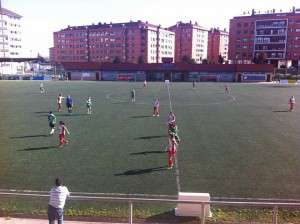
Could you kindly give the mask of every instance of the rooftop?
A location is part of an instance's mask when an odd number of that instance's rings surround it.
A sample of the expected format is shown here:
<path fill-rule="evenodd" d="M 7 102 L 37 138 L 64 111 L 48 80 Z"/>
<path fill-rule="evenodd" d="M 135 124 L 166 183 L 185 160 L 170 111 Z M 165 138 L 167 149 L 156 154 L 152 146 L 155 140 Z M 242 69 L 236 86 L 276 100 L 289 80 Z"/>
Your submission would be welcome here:
<path fill-rule="evenodd" d="M 1 14 L 4 15 L 5 15 L 18 18 L 22 18 L 22 16 L 10 10 L 3 8 L 1 8 L 0 11 Z"/>
<path fill-rule="evenodd" d="M 274 9 L 264 10 L 259 10 L 253 9 L 250 11 L 245 11 L 239 16 L 235 16 L 234 18 L 246 17 L 263 16 L 283 16 L 290 15 L 291 16 L 296 15 L 294 16 L 300 15 L 300 8 L 293 7 L 290 11 L 284 13 L 282 9 L 278 10 Z"/>
<path fill-rule="evenodd" d="M 69 26 L 66 28 L 61 30 L 61 31 L 76 30 L 89 29 L 108 28 L 117 28 L 128 27 L 126 28 L 133 27 L 155 28 L 162 27 L 159 25 L 154 25 L 147 22 L 149 21 L 144 22 L 140 20 L 136 21 L 132 21 L 121 23 L 115 23 L 109 22 L 111 23 L 105 23 L 99 22 L 98 24 L 94 24 L 83 26 Z"/>
<path fill-rule="evenodd" d="M 193 23 L 191 22 L 193 21 L 185 22 L 180 21 L 178 22 L 174 25 L 168 28 L 170 29 L 178 27 L 190 27 L 203 30 L 207 30 L 208 32 L 208 29 L 199 25 L 197 22 Z"/>

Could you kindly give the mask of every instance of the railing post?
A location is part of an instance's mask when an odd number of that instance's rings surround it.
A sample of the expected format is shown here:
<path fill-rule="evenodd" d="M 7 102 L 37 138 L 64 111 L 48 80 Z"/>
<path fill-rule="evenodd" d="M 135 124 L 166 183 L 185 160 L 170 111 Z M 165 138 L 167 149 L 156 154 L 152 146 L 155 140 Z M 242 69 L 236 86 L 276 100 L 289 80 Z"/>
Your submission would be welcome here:
<path fill-rule="evenodd" d="M 129 202 L 129 224 L 130 224 L 134 223 L 132 222 L 133 220 L 133 204 L 130 200 Z"/>
<path fill-rule="evenodd" d="M 273 224 L 277 224 L 278 222 L 278 206 L 274 206 L 273 211 Z"/>
<path fill-rule="evenodd" d="M 202 201 L 201 206 L 201 224 L 205 224 L 205 205 Z"/>

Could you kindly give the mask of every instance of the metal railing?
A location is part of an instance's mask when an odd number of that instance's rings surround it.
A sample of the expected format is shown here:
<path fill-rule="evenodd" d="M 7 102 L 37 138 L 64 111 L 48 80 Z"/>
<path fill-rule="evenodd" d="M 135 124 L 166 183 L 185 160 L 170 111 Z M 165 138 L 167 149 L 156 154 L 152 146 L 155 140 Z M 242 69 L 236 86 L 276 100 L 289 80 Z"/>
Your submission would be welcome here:
<path fill-rule="evenodd" d="M 296 202 L 272 202 L 268 199 L 260 199 L 265 201 L 235 201 L 225 200 L 204 202 L 202 201 L 180 200 L 167 198 L 149 198 L 127 197 L 116 197 L 94 196 L 87 196 L 90 195 L 99 195 L 96 193 L 87 193 L 84 195 L 76 195 L 75 191 L 72 196 L 69 197 L 70 200 L 81 201 L 97 201 L 127 203 L 129 206 L 129 212 L 128 223 L 133 224 L 133 204 L 142 203 L 148 203 L 181 204 L 193 204 L 201 206 L 201 211 L 200 216 L 201 224 L 205 224 L 205 206 L 209 205 L 214 206 L 222 207 L 223 206 L 229 207 L 250 208 L 248 207 L 257 208 L 272 208 L 272 224 L 278 224 L 278 210 L 281 208 L 300 208 L 300 202 L 297 200 L 290 200 L 293 201 L 298 201 Z M 49 194 L 44 191 L 6 191 L 0 191 L 0 195 L 12 196 L 17 197 L 33 197 L 48 198 Z M 279 199 L 279 201 L 285 201 L 280 199 Z"/>

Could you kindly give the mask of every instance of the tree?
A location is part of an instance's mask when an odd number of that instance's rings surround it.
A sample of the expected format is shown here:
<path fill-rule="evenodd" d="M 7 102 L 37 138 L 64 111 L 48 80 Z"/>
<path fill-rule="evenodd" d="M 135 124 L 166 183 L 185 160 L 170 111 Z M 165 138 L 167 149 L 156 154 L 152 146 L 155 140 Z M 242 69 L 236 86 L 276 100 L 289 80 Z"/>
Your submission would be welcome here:
<path fill-rule="evenodd" d="M 119 57 L 117 56 L 113 59 L 112 63 L 117 64 L 121 63 L 121 61 Z"/>
<path fill-rule="evenodd" d="M 266 64 L 267 62 L 267 53 L 265 52 L 261 52 L 257 54 L 256 53 L 253 59 L 253 62 L 256 64 Z"/>
<path fill-rule="evenodd" d="M 224 59 L 222 55 L 219 55 L 218 58 L 218 62 L 219 64 L 223 64 L 224 63 Z"/>
<path fill-rule="evenodd" d="M 138 64 L 144 64 L 145 62 L 144 57 L 142 55 L 138 57 Z"/>
<path fill-rule="evenodd" d="M 203 59 L 202 62 L 202 64 L 208 64 L 208 60 L 207 59 Z"/>
<path fill-rule="evenodd" d="M 182 62 L 188 64 L 194 64 L 197 62 L 195 60 L 185 55 L 182 57 Z"/>

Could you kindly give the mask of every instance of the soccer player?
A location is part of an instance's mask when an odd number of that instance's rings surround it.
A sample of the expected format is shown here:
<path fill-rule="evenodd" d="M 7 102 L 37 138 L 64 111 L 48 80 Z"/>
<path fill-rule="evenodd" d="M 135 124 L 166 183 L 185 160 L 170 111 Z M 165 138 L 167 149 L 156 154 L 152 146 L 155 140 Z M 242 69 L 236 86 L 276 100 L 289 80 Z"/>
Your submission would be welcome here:
<path fill-rule="evenodd" d="M 175 114 L 171 111 L 170 110 L 168 117 L 168 126 L 173 125 L 171 124 L 176 124 L 176 118 Z"/>
<path fill-rule="evenodd" d="M 86 102 L 87 110 L 87 114 L 92 114 L 92 102 L 91 97 L 88 97 L 87 101 Z"/>
<path fill-rule="evenodd" d="M 50 135 L 53 135 L 55 130 L 56 118 L 56 117 L 51 110 L 48 115 L 48 119 L 50 130 L 51 128 L 50 133 Z"/>
<path fill-rule="evenodd" d="M 289 111 L 294 111 L 295 104 L 296 102 L 295 101 L 295 97 L 293 96 L 291 96 L 289 100 L 289 104 L 290 106 Z"/>
<path fill-rule="evenodd" d="M 225 93 L 228 94 L 230 93 L 230 89 L 228 85 L 226 83 L 225 88 Z"/>
<path fill-rule="evenodd" d="M 135 103 L 133 102 L 135 102 L 136 92 L 135 94 L 135 89 L 132 89 L 131 92 L 131 102 Z"/>
<path fill-rule="evenodd" d="M 154 105 L 153 116 L 155 116 L 159 117 L 160 105 L 159 98 L 156 98 L 155 103 L 154 101 Z"/>
<path fill-rule="evenodd" d="M 147 86 L 147 82 L 148 81 L 144 80 L 143 87 L 146 88 Z"/>
<path fill-rule="evenodd" d="M 71 115 L 73 111 L 73 100 L 69 94 L 66 99 L 66 105 L 68 109 L 68 111 Z"/>
<path fill-rule="evenodd" d="M 62 148 L 64 145 L 69 143 L 69 142 L 65 137 L 66 133 L 70 135 L 70 133 L 67 127 L 66 127 L 64 122 L 62 121 L 60 121 L 59 124 L 59 148 Z"/>
<path fill-rule="evenodd" d="M 45 93 L 45 90 L 44 85 L 41 81 L 40 86 L 40 93 L 43 94 Z"/>
<path fill-rule="evenodd" d="M 168 150 L 168 169 L 172 169 L 174 165 L 177 149 L 177 143 L 175 137 L 172 137 L 172 138 L 169 145 Z"/>
<path fill-rule="evenodd" d="M 61 107 L 63 98 L 64 98 L 61 93 L 60 93 L 57 98 L 57 111 L 60 112 L 61 112 Z"/>
<path fill-rule="evenodd" d="M 171 140 L 174 136 L 175 138 L 178 144 L 179 142 L 180 144 L 180 138 L 178 134 L 179 130 L 178 131 L 178 126 L 174 123 L 173 123 L 169 125 L 168 133 L 170 137 Z"/>
<path fill-rule="evenodd" d="M 193 88 L 197 87 L 196 86 L 196 82 L 197 81 L 193 80 Z"/>

